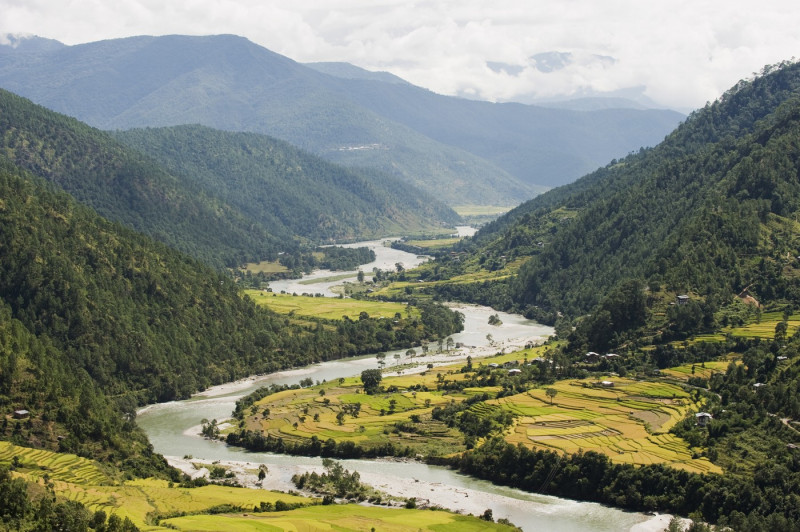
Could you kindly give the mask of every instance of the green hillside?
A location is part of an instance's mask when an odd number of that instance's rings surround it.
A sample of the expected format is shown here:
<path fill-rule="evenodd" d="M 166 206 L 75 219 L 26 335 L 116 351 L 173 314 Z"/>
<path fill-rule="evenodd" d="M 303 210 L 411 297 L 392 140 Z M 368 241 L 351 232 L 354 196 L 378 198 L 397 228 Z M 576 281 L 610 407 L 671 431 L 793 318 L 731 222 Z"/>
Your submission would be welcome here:
<path fill-rule="evenodd" d="M 404 234 L 441 228 L 441 224 L 454 225 L 459 219 L 458 215 L 442 203 L 396 179 L 375 171 L 350 170 L 330 163 L 292 147 L 285 143 L 259 134 L 222 132 L 202 126 L 179 126 L 171 128 L 141 129 L 114 133 L 117 139 L 153 158 L 193 189 L 198 189 L 213 197 L 217 197 L 269 231 L 298 235 L 317 241 L 374 238 L 391 234 Z"/>
<path fill-rule="evenodd" d="M 673 293 L 695 293 L 715 306 L 728 302 L 733 296 L 746 293 L 763 302 L 779 300 L 797 302 L 795 214 L 800 210 L 800 188 L 797 138 L 800 133 L 800 65 L 788 64 L 770 69 L 753 81 L 740 83 L 714 103 L 696 112 L 661 144 L 612 163 L 570 185 L 556 189 L 526 203 L 481 230 L 463 249 L 482 255 L 482 267 L 489 268 L 501 262 L 527 258 L 516 277 L 503 287 L 506 304 L 542 317 L 561 312 L 573 317 L 592 311 L 612 290 L 635 278 L 644 286 L 661 287 Z"/>
<path fill-rule="evenodd" d="M 261 259 L 295 247 L 288 234 L 269 231 L 262 227 L 253 227 L 253 222 L 222 201 L 190 188 L 152 161 L 125 146 L 104 133 L 63 115 L 57 114 L 6 91 L 0 90 L 0 153 L 18 166 L 44 178 L 107 218 L 120 222 L 213 265 L 238 264 L 240 258 Z"/>
<path fill-rule="evenodd" d="M 196 126 L 118 133 L 123 140 L 148 153 L 143 154 L 104 133 L 65 116 L 47 110 L 9 92 L 0 90 L 0 152 L 14 163 L 50 181 L 100 213 L 217 267 L 276 259 L 281 252 L 299 255 L 302 244 L 335 240 L 378 237 L 392 234 L 437 230 L 458 221 L 458 216 L 446 206 L 392 177 L 338 167 L 283 143 L 260 135 L 227 133 Z"/>

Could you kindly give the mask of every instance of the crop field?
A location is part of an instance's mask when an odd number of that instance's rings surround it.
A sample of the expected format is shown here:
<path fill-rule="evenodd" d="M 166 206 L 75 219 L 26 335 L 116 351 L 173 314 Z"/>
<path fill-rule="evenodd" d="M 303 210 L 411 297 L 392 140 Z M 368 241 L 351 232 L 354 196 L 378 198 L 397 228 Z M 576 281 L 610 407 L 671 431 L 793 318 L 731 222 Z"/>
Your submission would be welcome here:
<path fill-rule="evenodd" d="M 687 364 L 663 370 L 660 371 L 662 375 L 673 377 L 685 381 L 692 377 L 697 377 L 705 379 L 709 379 L 714 373 L 725 373 L 731 361 L 710 361 L 708 362 L 691 364 Z"/>
<path fill-rule="evenodd" d="M 776 326 L 783 320 L 783 313 L 777 312 L 773 312 L 763 313 L 757 321 L 738 327 L 725 327 L 719 333 L 707 335 L 698 335 L 693 339 L 694 343 L 704 341 L 711 342 L 724 340 L 726 335 L 737 337 L 768 339 L 774 339 Z M 787 337 L 791 336 L 800 329 L 800 314 L 793 314 L 787 321 Z"/>
<path fill-rule="evenodd" d="M 279 273 L 288 272 L 288 269 L 277 261 L 263 261 L 259 263 L 247 263 L 243 269 L 243 271 L 249 271 L 253 273 Z"/>
<path fill-rule="evenodd" d="M 477 205 L 460 205 L 452 207 L 460 216 L 499 216 L 509 211 L 513 207 L 503 206 Z"/>
<path fill-rule="evenodd" d="M 214 507 L 227 504 L 239 507 L 256 507 L 262 502 L 276 503 L 279 499 L 288 504 L 314 504 L 313 499 L 264 490 L 212 485 L 195 488 L 170 487 L 170 483 L 165 480 L 145 479 L 117 482 L 105 473 L 101 465 L 93 461 L 74 455 L 15 446 L 7 442 L 0 442 L 0 463 L 17 463 L 14 474 L 32 482 L 42 482 L 46 479 L 52 483 L 56 496 L 80 502 L 92 511 L 102 510 L 109 514 L 113 513 L 122 518 L 129 517 L 141 530 L 164 530 L 164 528 L 153 526 L 148 516 L 161 515 L 172 515 L 183 512 L 202 512 Z"/>
<path fill-rule="evenodd" d="M 449 247 L 461 240 L 460 238 L 443 238 L 439 239 L 413 240 L 407 240 L 405 243 L 411 246 L 426 249 L 437 249 Z"/>
<path fill-rule="evenodd" d="M 258 290 L 246 290 L 245 293 L 258 304 L 265 306 L 276 312 L 283 314 L 293 313 L 298 316 L 315 317 L 336 320 L 342 320 L 344 315 L 353 320 L 357 320 L 362 312 L 366 312 L 370 317 L 379 318 L 393 318 L 398 312 L 405 317 L 408 306 L 400 303 L 348 299 L 326 298 L 306 296 L 295 296 L 288 294 L 270 293 Z M 412 316 L 419 316 L 419 311 L 412 307 Z"/>
<path fill-rule="evenodd" d="M 299 531 L 335 530 L 362 531 L 379 530 L 383 532 L 408 532 L 427 531 L 448 532 L 509 531 L 514 529 L 506 525 L 487 522 L 474 517 L 455 514 L 441 511 L 398 509 L 349 505 L 345 505 L 309 507 L 285 512 L 254 514 L 237 514 L 206 516 L 188 516 L 166 520 L 165 523 L 178 530 L 195 532 L 224 530 L 235 531 L 282 531 L 286 530 Z"/>
<path fill-rule="evenodd" d="M 562 451 L 570 453 L 592 450 L 606 454 L 615 462 L 638 464 L 661 464 L 696 472 L 722 472 L 706 458 L 695 458 L 687 443 L 666 431 L 685 416 L 692 405 L 688 394 L 679 386 L 661 382 L 645 382 L 613 377 L 613 387 L 606 387 L 594 382 L 574 380 L 560 381 L 552 386 L 557 392 L 551 401 L 543 388 L 489 402 L 501 405 L 518 416 L 507 440 L 512 443 L 521 443 L 527 446 Z"/>
<path fill-rule="evenodd" d="M 303 441 L 315 436 L 322 440 L 350 441 L 367 448 L 391 442 L 396 445 L 407 446 L 422 454 L 446 454 L 463 449 L 462 435 L 438 421 L 431 419 L 431 412 L 435 406 L 444 406 L 452 400 L 462 400 L 475 391 L 470 389 L 463 394 L 444 395 L 437 391 L 409 391 L 404 389 L 404 383 L 421 383 L 435 389 L 436 375 L 433 371 L 425 375 L 401 376 L 384 379 L 383 386 L 398 386 L 398 392 L 369 395 L 362 393 L 361 383 L 359 378 L 347 379 L 341 384 L 328 383 L 310 388 L 284 391 L 266 397 L 257 403 L 258 414 L 247 416 L 246 427 L 289 441 Z M 414 423 L 412 430 L 398 430 L 396 424 L 409 424 L 411 415 L 419 416 L 419 421 Z M 350 411 L 356 404 L 360 405 L 357 415 Z M 461 374 L 449 377 L 461 378 Z M 265 416 L 266 408 L 270 413 Z"/>
<path fill-rule="evenodd" d="M 372 296 L 400 296 L 404 294 L 407 287 L 415 291 L 424 289 L 431 286 L 457 284 L 468 284 L 502 280 L 508 278 L 516 272 L 526 259 L 520 259 L 508 263 L 502 268 L 495 271 L 481 270 L 460 275 L 458 275 L 446 280 L 432 281 L 427 281 L 424 283 L 419 283 L 415 281 L 394 282 L 374 292 Z"/>
<path fill-rule="evenodd" d="M 10 463 L 16 459 L 17 471 L 25 474 L 32 478 L 40 478 L 47 474 L 50 479 L 73 483 L 96 485 L 109 484 L 115 482 L 98 463 L 72 454 L 54 452 L 17 446 L 5 441 L 0 441 L 0 463 Z"/>

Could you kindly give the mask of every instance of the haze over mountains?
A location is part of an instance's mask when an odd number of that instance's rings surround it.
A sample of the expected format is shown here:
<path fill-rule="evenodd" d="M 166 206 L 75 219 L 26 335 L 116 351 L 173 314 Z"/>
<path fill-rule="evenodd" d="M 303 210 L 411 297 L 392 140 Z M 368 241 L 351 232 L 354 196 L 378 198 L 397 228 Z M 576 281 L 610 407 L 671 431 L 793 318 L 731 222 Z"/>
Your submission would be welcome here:
<path fill-rule="evenodd" d="M 369 73 L 351 65 L 333 64 L 302 65 L 240 37 L 225 35 L 205 37 L 135 37 L 71 46 L 55 46 L 52 41 L 33 39 L 20 42 L 16 48 L 0 46 L 0 86 L 45 106 L 104 129 L 178 125 L 196 123 L 223 130 L 267 133 L 342 164 L 383 169 L 450 203 L 517 204 L 544 189 L 566 183 L 617 157 L 658 142 L 684 118 L 679 113 L 665 110 L 620 109 L 574 110 L 473 101 L 434 94 L 385 73 Z"/>

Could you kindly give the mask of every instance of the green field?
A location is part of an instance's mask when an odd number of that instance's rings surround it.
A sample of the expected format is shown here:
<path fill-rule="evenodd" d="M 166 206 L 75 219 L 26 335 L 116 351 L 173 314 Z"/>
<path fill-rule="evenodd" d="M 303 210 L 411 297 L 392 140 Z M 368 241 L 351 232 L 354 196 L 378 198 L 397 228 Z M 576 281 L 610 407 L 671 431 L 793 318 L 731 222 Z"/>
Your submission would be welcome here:
<path fill-rule="evenodd" d="M 525 259 L 520 259 L 506 263 L 504 267 L 495 271 L 490 271 L 481 269 L 460 275 L 454 276 L 450 279 L 420 283 L 415 280 L 402 282 L 394 282 L 374 292 L 373 296 L 377 297 L 400 298 L 408 297 L 407 290 L 409 289 L 418 295 L 422 292 L 431 287 L 442 285 L 455 285 L 479 283 L 490 281 L 499 281 L 507 278 L 516 273 L 521 265 L 525 262 Z"/>
<path fill-rule="evenodd" d="M 340 320 L 345 316 L 354 320 L 358 319 L 362 312 L 366 312 L 372 318 L 393 318 L 398 313 L 405 316 L 408 306 L 400 303 L 350 299 L 327 298 L 306 296 L 295 296 L 288 294 L 271 293 L 258 290 L 246 290 L 245 293 L 258 304 L 265 306 L 276 312 L 283 314 L 293 313 L 298 316 L 323 318 L 334 320 Z M 419 311 L 412 307 L 412 316 L 419 316 Z"/>
<path fill-rule="evenodd" d="M 217 531 L 221 530 L 236 531 L 315 531 L 327 530 L 348 531 L 415 532 L 419 531 L 456 532 L 473 532 L 495 530 L 499 531 L 514 530 L 513 527 L 480 520 L 474 517 L 461 515 L 440 511 L 397 509 L 378 507 L 348 505 L 346 506 L 319 506 L 299 509 L 287 512 L 277 512 L 265 514 L 242 514 L 207 516 L 188 516 L 166 520 L 165 523 L 182 531 Z"/>
<path fill-rule="evenodd" d="M 281 273 L 288 272 L 288 269 L 277 261 L 263 261 L 259 263 L 247 263 L 243 269 L 243 271 L 248 271 L 254 273 Z"/>

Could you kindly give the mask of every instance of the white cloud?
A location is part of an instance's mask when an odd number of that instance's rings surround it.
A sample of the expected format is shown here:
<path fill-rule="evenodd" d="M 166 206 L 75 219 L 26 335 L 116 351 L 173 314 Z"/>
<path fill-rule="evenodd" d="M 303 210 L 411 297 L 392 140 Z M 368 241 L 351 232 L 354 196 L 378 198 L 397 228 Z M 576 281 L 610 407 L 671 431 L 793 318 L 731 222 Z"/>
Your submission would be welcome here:
<path fill-rule="evenodd" d="M 368 69 L 387 70 L 434 91 L 449 94 L 467 94 L 491 100 L 510 100 L 534 96 L 549 97 L 593 91 L 611 91 L 643 86 L 648 96 L 666 105 L 684 108 L 699 107 L 763 66 L 800 55 L 800 12 L 788 1 L 765 0 L 758 4 L 745 1 L 680 0 L 645 2 L 630 0 L 492 0 L 432 0 L 428 1 L 370 0 L 119 0 L 112 3 L 100 0 L 0 0 L 0 32 L 29 32 L 70 44 L 140 34 L 238 34 L 299 61 L 348 61 Z M 564 68 L 547 74 L 534 68 L 529 58 L 535 54 L 554 51 L 571 53 L 574 61 Z M 489 60 L 524 68 L 515 76 L 486 66 Z M 598 61 L 597 56 L 614 57 L 614 63 Z"/>

